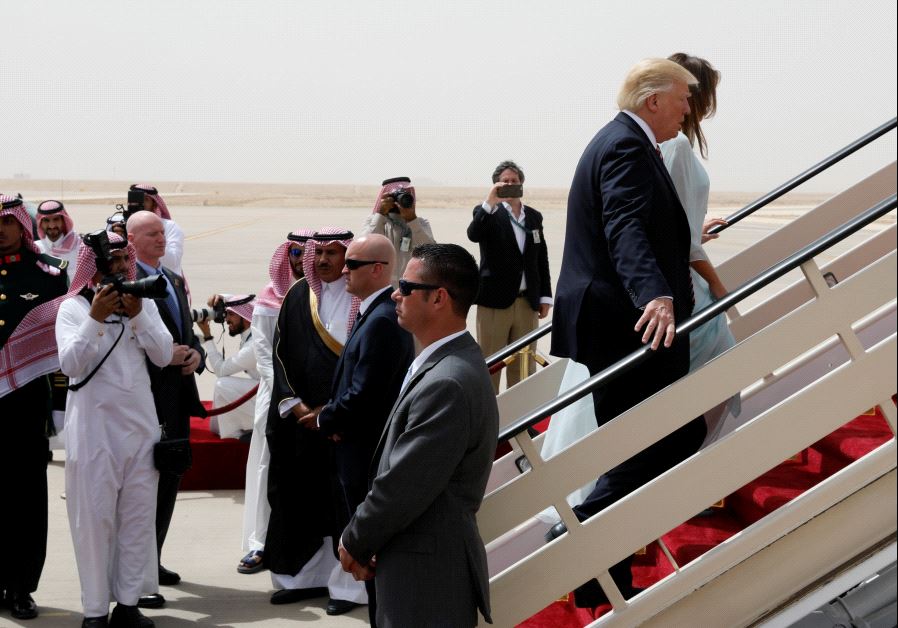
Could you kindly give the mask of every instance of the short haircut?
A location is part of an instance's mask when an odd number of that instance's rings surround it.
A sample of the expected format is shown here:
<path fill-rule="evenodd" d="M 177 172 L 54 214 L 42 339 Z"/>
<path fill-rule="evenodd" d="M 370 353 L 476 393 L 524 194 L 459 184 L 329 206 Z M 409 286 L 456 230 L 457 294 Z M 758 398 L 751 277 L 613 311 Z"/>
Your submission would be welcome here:
<path fill-rule="evenodd" d="M 701 121 L 714 115 L 716 111 L 716 89 L 720 80 L 720 72 L 713 67 L 710 62 L 702 58 L 680 52 L 670 55 L 669 59 L 682 66 L 697 78 L 697 84 L 691 86 L 690 113 L 685 116 L 681 130 L 693 146 L 697 141 L 702 157 L 707 158 L 707 144 L 701 126 Z"/>
<path fill-rule="evenodd" d="M 631 69 L 619 91 L 617 102 L 620 110 L 629 110 L 634 112 L 641 108 L 647 98 L 654 94 L 671 90 L 675 82 L 680 81 L 690 85 L 697 84 L 697 80 L 689 71 L 682 66 L 668 59 L 650 58 L 639 62 Z"/>
<path fill-rule="evenodd" d="M 492 175 L 492 183 L 498 183 L 501 175 L 505 170 L 510 169 L 516 172 L 522 184 L 525 182 L 525 176 L 523 171 L 514 161 L 508 160 L 504 160 L 496 167 Z"/>
<path fill-rule="evenodd" d="M 440 286 L 446 289 L 453 301 L 453 310 L 456 315 L 465 318 L 479 291 L 480 280 L 478 266 L 473 256 L 461 246 L 454 244 L 436 243 L 418 245 L 412 252 L 412 258 L 420 260 L 422 271 L 421 282 Z"/>

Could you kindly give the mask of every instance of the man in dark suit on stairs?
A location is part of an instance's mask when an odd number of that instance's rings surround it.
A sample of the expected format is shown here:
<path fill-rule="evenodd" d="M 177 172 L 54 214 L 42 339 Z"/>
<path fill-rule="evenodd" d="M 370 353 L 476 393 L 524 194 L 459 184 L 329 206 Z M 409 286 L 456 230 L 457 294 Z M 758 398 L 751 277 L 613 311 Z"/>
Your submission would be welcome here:
<path fill-rule="evenodd" d="M 595 135 L 582 154 L 570 189 L 565 246 L 558 284 L 552 339 L 552 354 L 581 362 L 593 375 L 649 343 L 656 352 L 645 362 L 593 393 L 596 419 L 600 426 L 686 374 L 689 366 L 689 336 L 675 339 L 675 324 L 688 318 L 694 308 L 688 259 L 690 236 L 686 215 L 660 156 L 659 143 L 676 136 L 689 109 L 690 86 L 697 80 L 680 65 L 663 59 L 648 59 L 636 65 L 629 73 L 617 98 L 621 112 Z M 582 522 L 697 451 L 706 434 L 702 417 L 695 419 L 600 477 L 589 496 L 573 512 Z M 637 592 L 631 585 L 629 557 L 608 570 L 626 598 Z M 595 580 L 577 591 L 577 605 L 594 606 L 606 600 Z M 567 531 L 562 522 L 549 531 L 552 538 Z"/>
<path fill-rule="evenodd" d="M 128 240 L 133 243 L 138 256 L 137 267 L 138 278 L 161 274 L 165 277 L 168 285 L 167 298 L 155 300 L 160 315 L 175 343 L 174 355 L 170 365 L 162 368 L 148 363 L 153 395 L 158 417 L 167 438 L 190 438 L 190 416 L 205 416 L 205 410 L 200 402 L 194 374 L 204 370 L 204 354 L 200 341 L 193 334 L 191 316 L 183 278 L 161 265 L 160 259 L 165 253 L 166 240 L 162 220 L 150 211 L 138 211 L 127 220 Z M 160 472 L 157 500 L 156 524 L 159 584 L 172 585 L 180 583 L 180 575 L 161 566 L 161 551 L 172 517 L 181 476 L 165 472 Z M 150 608 L 162 606 L 165 600 L 158 592 L 139 599 L 139 607 Z"/>
<path fill-rule="evenodd" d="M 477 307 L 476 324 L 478 341 L 485 356 L 489 356 L 535 328 L 538 320 L 546 317 L 552 304 L 551 282 L 542 213 L 522 203 L 524 172 L 513 161 L 502 161 L 492 175 L 493 186 L 484 202 L 474 208 L 472 221 L 467 230 L 468 239 L 479 244 L 481 289 L 476 301 Z M 507 368 L 506 383 L 510 388 L 522 379 L 522 363 L 514 362 Z M 518 360 L 524 360 L 524 377 L 534 373 L 535 363 L 529 355 L 521 355 Z M 500 372 L 492 375 L 493 389 L 498 393 Z M 532 354 L 536 347 L 534 342 L 527 349 Z"/>
<path fill-rule="evenodd" d="M 316 423 L 310 419 L 301 419 L 308 428 L 320 427 L 322 433 L 336 441 L 335 450 L 336 470 L 343 498 L 339 505 L 337 538 L 368 492 L 368 471 L 374 451 L 407 370 L 414 357 L 412 336 L 398 325 L 395 305 L 390 297 L 392 292 L 391 278 L 397 255 L 390 240 L 379 234 L 370 234 L 354 240 L 347 249 L 343 273 L 347 278 L 346 291 L 361 300 L 358 317 L 337 363 L 330 400 L 318 414 Z M 328 614 L 337 615 L 357 605 L 347 601 L 331 600 L 327 608 Z M 371 624 L 375 626 L 376 604 L 372 580 L 367 585 Z"/>

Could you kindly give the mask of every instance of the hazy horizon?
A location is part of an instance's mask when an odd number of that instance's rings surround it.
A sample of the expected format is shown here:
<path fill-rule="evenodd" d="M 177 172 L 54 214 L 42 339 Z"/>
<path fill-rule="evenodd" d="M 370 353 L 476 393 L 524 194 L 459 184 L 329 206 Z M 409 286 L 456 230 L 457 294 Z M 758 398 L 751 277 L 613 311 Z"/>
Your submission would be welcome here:
<path fill-rule="evenodd" d="M 577 0 L 559 5 L 527 0 L 516 3 L 419 1 L 322 3 L 163 0 L 153 3 L 88 0 L 74 4 L 38 0 L 4 6 L 5 43 L 0 60 L 0 105 L 4 114 L 6 147 L 0 156 L 0 180 L 20 175 L 33 179 L 373 185 L 390 176 L 409 175 L 417 185 L 486 186 L 495 163 L 511 157 L 525 169 L 528 186 L 566 188 L 585 144 L 616 112 L 615 95 L 626 70 L 641 58 L 684 51 L 708 58 L 722 72 L 717 116 L 704 125 L 710 148 L 708 167 L 713 190 L 739 192 L 768 191 L 896 115 L 896 10 L 894 2 L 756 2 L 749 5 L 699 1 L 683 6 L 658 2 L 621 6 Z M 895 159 L 896 137 L 892 132 L 801 189 L 809 192 L 836 191 Z"/>

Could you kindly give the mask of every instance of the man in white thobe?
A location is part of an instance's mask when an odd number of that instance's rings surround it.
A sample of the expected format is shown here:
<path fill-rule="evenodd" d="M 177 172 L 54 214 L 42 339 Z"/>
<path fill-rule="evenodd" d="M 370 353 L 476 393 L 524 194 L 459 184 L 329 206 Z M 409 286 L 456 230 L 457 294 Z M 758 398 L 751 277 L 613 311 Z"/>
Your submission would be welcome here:
<path fill-rule="evenodd" d="M 302 262 L 305 244 L 314 230 L 301 229 L 289 233 L 286 240 L 277 248 L 272 256 L 269 267 L 270 282 L 256 297 L 251 324 L 252 343 L 260 379 L 256 397 L 254 421 L 246 469 L 243 526 L 243 551 L 247 552 L 237 565 L 237 572 L 251 575 L 263 569 L 264 550 L 271 508 L 267 497 L 269 461 L 270 457 L 265 433 L 272 389 L 273 374 L 272 349 L 280 308 L 285 295 L 293 283 L 304 276 Z"/>
<path fill-rule="evenodd" d="M 92 248 L 84 245 L 79 256 L 79 267 L 68 299 L 61 304 L 55 326 L 61 370 L 72 379 L 66 411 L 67 433 L 66 502 L 81 587 L 85 627 L 106 626 L 110 602 L 116 600 L 109 626 L 153 626 L 137 609 L 139 595 L 158 589 L 158 583 L 144 585 L 148 564 L 156 559 L 155 513 L 158 476 L 153 460 L 153 447 L 160 437 L 160 428 L 154 407 L 145 358 L 161 367 L 184 357 L 175 356 L 172 338 L 159 317 L 154 301 L 117 293 L 110 285 L 97 286 L 103 275 L 121 273 L 130 280 L 135 277 L 136 252 L 119 235 L 110 233 L 111 258 L 98 260 Z"/>
<path fill-rule="evenodd" d="M 233 355 L 226 358 L 218 348 L 211 333 L 209 317 L 195 321 L 202 334 L 203 347 L 206 352 L 207 367 L 215 374 L 216 380 L 213 395 L 213 407 L 220 408 L 243 398 L 258 386 L 260 378 L 253 346 L 251 329 L 254 295 L 213 295 L 208 302 L 211 307 L 223 300 L 225 308 L 225 320 L 229 335 L 233 337 L 239 336 L 239 350 Z M 255 399 L 254 395 L 233 409 L 210 418 L 210 430 L 222 438 L 233 438 L 250 437 L 254 421 Z"/>

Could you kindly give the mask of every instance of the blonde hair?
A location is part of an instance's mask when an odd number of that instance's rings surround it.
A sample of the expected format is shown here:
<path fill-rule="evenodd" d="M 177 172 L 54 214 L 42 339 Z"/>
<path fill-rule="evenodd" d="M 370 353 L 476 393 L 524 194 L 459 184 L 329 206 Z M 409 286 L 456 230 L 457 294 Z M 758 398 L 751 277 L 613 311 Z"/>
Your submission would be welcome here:
<path fill-rule="evenodd" d="M 632 68 L 625 79 L 618 95 L 617 104 L 621 110 L 637 111 L 650 96 L 657 93 L 669 91 L 675 82 L 681 81 L 689 85 L 697 84 L 697 80 L 690 72 L 680 65 L 667 59 L 651 58 L 640 61 Z"/>

